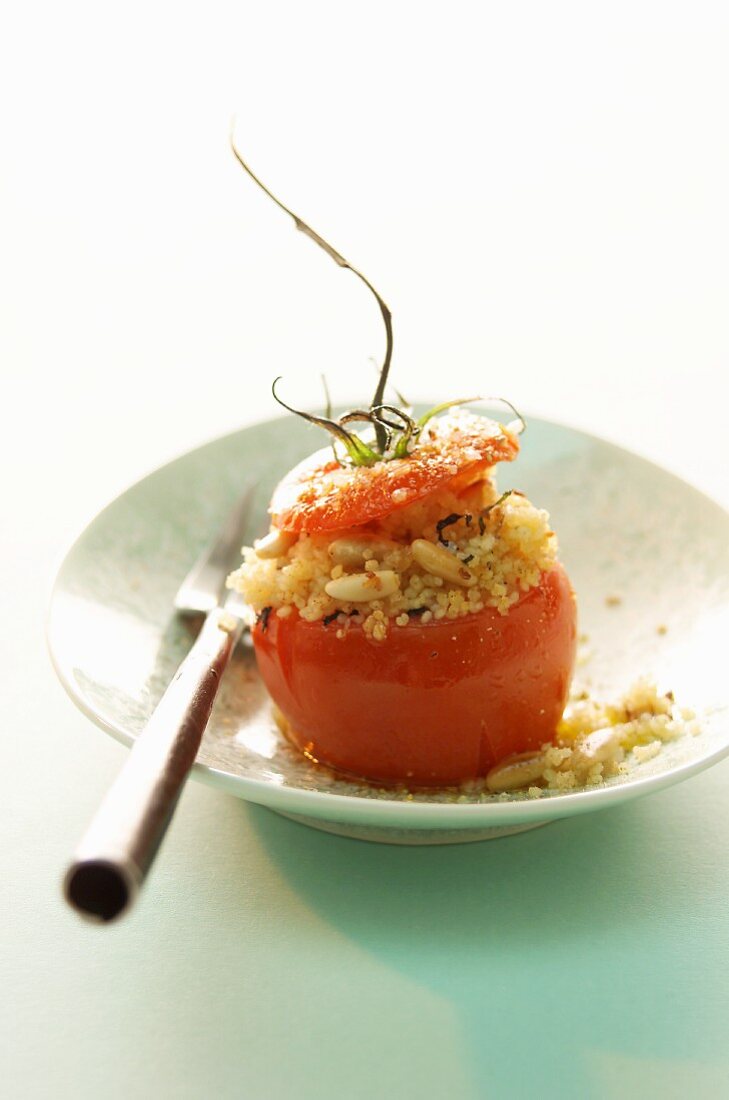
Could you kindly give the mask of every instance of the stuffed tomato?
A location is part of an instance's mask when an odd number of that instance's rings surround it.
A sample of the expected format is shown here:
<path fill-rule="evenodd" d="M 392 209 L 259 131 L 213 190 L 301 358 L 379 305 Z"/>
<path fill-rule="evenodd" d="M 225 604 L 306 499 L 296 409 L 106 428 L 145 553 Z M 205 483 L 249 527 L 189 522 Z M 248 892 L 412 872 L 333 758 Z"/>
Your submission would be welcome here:
<path fill-rule="evenodd" d="M 422 623 L 416 618 L 378 643 L 357 626 L 340 633 L 294 614 L 283 618 L 271 616 L 265 630 L 260 619 L 253 632 L 261 676 L 284 718 L 288 738 L 307 755 L 351 776 L 420 786 L 451 785 L 486 774 L 501 758 L 539 747 L 553 737 L 564 707 L 574 652 L 574 610 L 571 589 L 563 569 L 557 564 L 504 615 L 490 607 L 461 616 Z"/>
<path fill-rule="evenodd" d="M 512 431 L 472 413 L 458 412 L 428 422 L 405 454 L 369 465 L 347 466 L 321 451 L 292 471 L 274 492 L 270 535 L 244 551 L 244 563 L 231 579 L 256 613 L 253 637 L 259 668 L 290 742 L 309 757 L 346 775 L 381 783 L 414 786 L 450 786 L 481 777 L 506 756 L 536 749 L 553 738 L 566 702 L 575 657 L 576 611 L 572 588 L 561 564 L 547 514 L 516 492 L 499 495 L 494 482 L 494 464 L 515 457 L 519 443 Z"/>

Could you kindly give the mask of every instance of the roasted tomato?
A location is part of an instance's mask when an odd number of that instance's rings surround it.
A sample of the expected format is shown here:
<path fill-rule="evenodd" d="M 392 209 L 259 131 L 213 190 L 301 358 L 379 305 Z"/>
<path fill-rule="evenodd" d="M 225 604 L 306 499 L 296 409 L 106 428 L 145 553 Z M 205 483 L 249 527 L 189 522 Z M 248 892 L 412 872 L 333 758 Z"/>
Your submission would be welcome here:
<path fill-rule="evenodd" d="M 494 764 L 509 754 L 535 749 L 553 737 L 566 701 L 577 641 L 575 598 L 564 570 L 558 563 L 503 616 L 491 608 L 455 619 L 420 623 L 416 618 L 404 627 L 393 627 L 384 642 L 375 642 L 354 625 L 341 637 L 321 621 L 306 622 L 294 614 L 282 619 L 273 614 L 257 622 L 253 636 L 260 672 L 284 719 L 288 738 L 311 757 L 345 774 L 387 784 L 442 787 L 485 775 Z"/>

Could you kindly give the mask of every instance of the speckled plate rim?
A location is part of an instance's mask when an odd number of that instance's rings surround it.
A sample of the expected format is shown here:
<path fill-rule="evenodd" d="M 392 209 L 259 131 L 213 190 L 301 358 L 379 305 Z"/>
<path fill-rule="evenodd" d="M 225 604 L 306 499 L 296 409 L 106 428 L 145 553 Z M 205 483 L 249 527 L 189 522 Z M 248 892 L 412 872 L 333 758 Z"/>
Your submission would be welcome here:
<path fill-rule="evenodd" d="M 270 780 L 251 779 L 196 762 L 190 773 L 195 779 L 247 801 L 278 811 L 326 821 L 388 827 L 399 829 L 470 830 L 525 824 L 534 825 L 614 806 L 673 786 L 707 769 L 729 755 L 729 723 L 723 733 L 723 741 L 664 772 L 606 783 L 600 786 L 557 794 L 545 793 L 541 798 L 467 803 L 409 801 L 341 794 L 326 791 L 288 787 Z M 89 521 L 60 557 L 47 605 L 45 636 L 51 662 L 61 684 L 74 705 L 99 728 L 127 747 L 134 745 L 135 738 L 121 727 L 107 720 L 93 708 L 75 687 L 73 675 L 53 646 L 50 630 L 51 616 L 63 565 L 95 521 L 138 484 L 176 461 L 263 422 L 254 422 L 237 430 L 204 442 L 184 453 L 171 458 L 126 487 Z M 714 499 L 677 475 L 642 456 L 603 437 L 562 422 L 527 414 L 527 420 L 538 420 L 551 427 L 571 431 L 615 450 L 629 459 L 670 477 L 687 489 L 726 514 L 726 510 Z"/>

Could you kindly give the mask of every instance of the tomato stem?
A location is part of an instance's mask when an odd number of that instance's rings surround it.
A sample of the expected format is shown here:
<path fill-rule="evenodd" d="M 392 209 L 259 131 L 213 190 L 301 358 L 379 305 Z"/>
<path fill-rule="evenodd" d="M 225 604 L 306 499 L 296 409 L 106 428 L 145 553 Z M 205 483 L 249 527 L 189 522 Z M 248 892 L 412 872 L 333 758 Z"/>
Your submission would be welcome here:
<path fill-rule="evenodd" d="M 296 228 L 321 248 L 338 266 L 350 270 L 370 291 L 376 300 L 384 322 L 386 335 L 386 349 L 372 406 L 377 406 L 382 403 L 388 379 L 392 356 L 393 342 L 392 313 L 384 300 L 365 275 L 351 264 L 331 245 L 272 193 L 270 189 L 259 179 L 243 158 L 236 146 L 232 131 L 230 141 L 232 152 L 243 169 L 253 181 L 276 205 L 293 219 Z M 374 425 L 378 447 L 383 454 L 387 448 L 388 442 L 386 428 L 376 419 Z"/>
<path fill-rule="evenodd" d="M 344 447 L 353 465 L 371 465 L 381 460 L 381 456 L 356 435 L 347 431 L 343 426 L 341 422 L 327 417 L 321 417 L 292 407 L 277 394 L 276 387 L 281 380 L 279 375 L 272 384 L 272 393 L 275 400 L 288 411 L 306 420 L 310 423 L 326 430 L 338 440 Z"/>
<path fill-rule="evenodd" d="M 272 193 L 247 164 L 237 147 L 231 129 L 230 142 L 232 151 L 239 164 L 258 187 L 285 213 L 293 219 L 296 228 L 322 249 L 337 265 L 350 271 L 366 286 L 376 300 L 384 323 L 386 336 L 386 349 L 376 388 L 369 410 L 354 409 L 337 419 L 333 419 L 330 395 L 326 381 L 322 374 L 326 398 L 326 414 L 323 418 L 293 408 L 276 395 L 276 386 L 280 378 L 274 381 L 272 390 L 275 400 L 289 411 L 328 431 L 344 447 L 350 463 L 355 466 L 370 466 L 380 461 L 405 458 L 427 423 L 440 413 L 455 406 L 481 401 L 478 397 L 448 401 L 433 407 L 416 421 L 405 409 L 385 403 L 385 398 L 393 352 L 393 331 L 391 311 L 379 293 L 362 272 L 349 263 L 339 252 Z M 346 430 L 345 424 L 354 421 L 363 421 L 371 424 L 375 435 L 375 446 L 371 447 L 357 435 Z M 519 426 L 516 430 L 521 433 L 525 426 L 524 420 L 508 401 L 497 399 L 507 405 L 518 418 Z M 396 389 L 394 393 L 403 406 L 407 404 Z M 335 460 L 341 461 L 334 447 Z"/>

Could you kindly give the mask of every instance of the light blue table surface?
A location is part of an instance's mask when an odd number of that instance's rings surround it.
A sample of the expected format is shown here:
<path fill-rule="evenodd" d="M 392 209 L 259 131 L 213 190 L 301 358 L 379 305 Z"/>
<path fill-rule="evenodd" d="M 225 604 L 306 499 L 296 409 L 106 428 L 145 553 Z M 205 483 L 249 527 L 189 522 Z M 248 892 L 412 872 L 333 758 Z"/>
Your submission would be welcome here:
<path fill-rule="evenodd" d="M 23 683 L 32 675 L 37 689 L 9 700 L 2 781 L 4 833 L 2 1092 L 9 1097 L 290 1097 L 315 1100 L 344 1097 L 721 1097 L 729 1085 L 728 907 L 729 763 L 649 799 L 500 840 L 461 846 L 412 849 L 368 844 L 321 834 L 196 784 L 189 786 L 140 905 L 124 923 L 102 928 L 85 925 L 63 906 L 57 887 L 62 865 L 125 753 L 76 713 L 51 677 L 33 609 L 20 624 Z"/>

